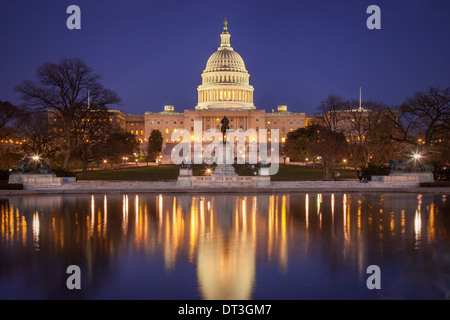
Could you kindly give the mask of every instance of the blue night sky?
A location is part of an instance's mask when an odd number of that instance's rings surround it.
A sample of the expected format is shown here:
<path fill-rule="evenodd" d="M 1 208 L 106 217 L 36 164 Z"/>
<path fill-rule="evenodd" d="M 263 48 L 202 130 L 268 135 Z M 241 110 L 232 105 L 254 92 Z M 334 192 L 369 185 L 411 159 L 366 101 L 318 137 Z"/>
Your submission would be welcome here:
<path fill-rule="evenodd" d="M 291 0 L 266 1 L 262 0 L 217 1 L 175 0 L 146 1 L 140 0 L 117 1 L 57 0 L 2 1 L 0 15 L 0 100 L 20 104 L 20 97 L 12 89 L 24 80 L 35 80 L 35 69 L 45 62 L 58 62 L 65 57 L 80 57 L 102 77 L 104 86 L 118 93 L 122 100 L 121 104 L 113 107 L 128 113 L 143 113 L 147 111 L 161 111 L 166 103 L 174 105 L 176 112 L 194 108 L 197 101 L 197 90 L 207 59 L 219 46 L 224 17 L 228 18 L 228 29 L 231 34 L 231 45 L 242 56 L 251 75 L 249 83 L 255 87 L 254 101 L 257 108 L 271 110 L 282 104 L 296 112 L 315 113 L 318 105 L 329 94 L 337 94 L 347 98 L 358 98 L 361 85 L 364 99 L 370 99 L 391 105 L 400 104 L 406 97 L 431 86 L 444 88 L 450 86 L 450 1 L 425 0 L 366 0 L 353 1 L 319 0 L 315 1 Z M 370 30 L 366 27 L 367 7 L 374 4 L 381 8 L 381 30 Z M 74 4 L 81 8 L 81 30 L 67 30 L 67 7 Z"/>

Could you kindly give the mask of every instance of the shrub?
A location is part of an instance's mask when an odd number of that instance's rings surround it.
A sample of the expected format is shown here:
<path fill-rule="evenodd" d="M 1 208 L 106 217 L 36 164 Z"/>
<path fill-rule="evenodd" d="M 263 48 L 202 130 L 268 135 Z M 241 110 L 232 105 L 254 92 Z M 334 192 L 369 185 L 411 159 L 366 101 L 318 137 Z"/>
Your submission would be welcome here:
<path fill-rule="evenodd" d="M 450 187 L 450 181 L 444 181 L 440 182 L 424 182 L 420 183 L 420 187 Z"/>
<path fill-rule="evenodd" d="M 0 183 L 0 190 L 23 190 L 23 184 L 16 184 Z"/>
<path fill-rule="evenodd" d="M 0 182 L 8 182 L 10 173 L 8 170 L 0 170 Z"/>
<path fill-rule="evenodd" d="M 65 170 L 59 167 L 55 168 L 52 168 L 52 172 L 54 172 L 55 173 L 57 177 L 76 177 L 77 175 L 76 173 L 68 170 Z"/>
<path fill-rule="evenodd" d="M 390 171 L 390 168 L 386 166 L 383 165 L 379 166 L 375 165 L 369 163 L 368 167 L 364 168 L 362 168 L 362 174 L 363 178 L 365 178 L 369 180 L 371 180 L 371 176 L 376 175 L 389 175 Z"/>

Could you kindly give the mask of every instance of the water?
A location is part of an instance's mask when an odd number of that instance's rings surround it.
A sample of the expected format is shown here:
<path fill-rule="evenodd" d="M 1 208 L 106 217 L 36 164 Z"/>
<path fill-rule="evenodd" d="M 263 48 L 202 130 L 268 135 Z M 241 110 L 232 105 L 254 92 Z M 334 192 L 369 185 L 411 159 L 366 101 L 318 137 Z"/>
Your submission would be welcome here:
<path fill-rule="evenodd" d="M 0 299 L 300 299 L 444 299 L 450 288 L 450 200 L 447 195 L 328 193 L 303 194 L 241 194 L 235 195 L 153 194 L 35 196 L 0 198 Z M 81 272 L 81 290 L 69 290 L 66 286 L 68 265 L 79 265 Z M 369 275 L 366 268 L 372 264 L 380 267 L 380 289 L 369 290 L 366 283 Z"/>

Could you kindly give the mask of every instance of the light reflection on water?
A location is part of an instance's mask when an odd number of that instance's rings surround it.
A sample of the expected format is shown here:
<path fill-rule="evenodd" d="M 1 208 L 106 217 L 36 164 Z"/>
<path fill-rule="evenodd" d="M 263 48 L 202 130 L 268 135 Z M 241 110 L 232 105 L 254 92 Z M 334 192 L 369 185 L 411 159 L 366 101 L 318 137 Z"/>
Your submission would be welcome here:
<path fill-rule="evenodd" d="M 41 196 L 15 197 L 0 199 L 0 299 L 71 299 L 75 298 L 96 299 L 307 299 L 442 299 L 450 288 L 450 209 L 445 195 L 309 193 L 305 194 L 174 195 L 170 194 L 151 195 L 145 194 Z M 82 291 L 71 291 L 66 288 L 66 267 L 72 264 L 79 265 L 82 271 Z M 372 264 L 380 265 L 382 275 L 382 290 L 368 290 L 366 286 L 366 268 Z"/>

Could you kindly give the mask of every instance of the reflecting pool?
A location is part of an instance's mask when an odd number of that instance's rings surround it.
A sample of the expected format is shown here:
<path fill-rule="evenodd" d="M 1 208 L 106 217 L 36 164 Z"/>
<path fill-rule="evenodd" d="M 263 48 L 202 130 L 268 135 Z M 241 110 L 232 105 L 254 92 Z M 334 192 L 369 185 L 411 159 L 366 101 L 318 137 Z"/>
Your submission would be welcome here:
<path fill-rule="evenodd" d="M 283 299 L 444 299 L 450 292 L 450 198 L 441 194 L 296 193 L 292 194 L 149 194 L 32 196 L 0 198 L 0 299 Z M 69 290 L 66 285 L 69 265 L 78 265 L 81 271 L 81 290 Z M 372 274 L 366 271 L 370 265 L 379 265 L 381 289 L 368 290 L 367 281 Z"/>

